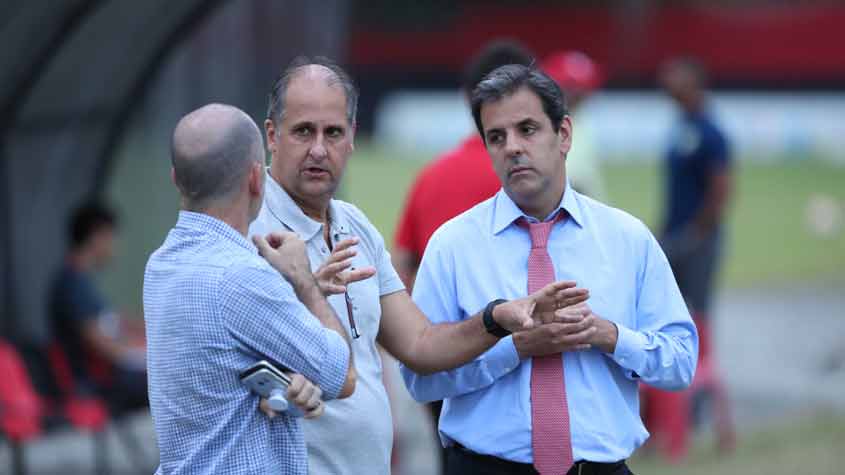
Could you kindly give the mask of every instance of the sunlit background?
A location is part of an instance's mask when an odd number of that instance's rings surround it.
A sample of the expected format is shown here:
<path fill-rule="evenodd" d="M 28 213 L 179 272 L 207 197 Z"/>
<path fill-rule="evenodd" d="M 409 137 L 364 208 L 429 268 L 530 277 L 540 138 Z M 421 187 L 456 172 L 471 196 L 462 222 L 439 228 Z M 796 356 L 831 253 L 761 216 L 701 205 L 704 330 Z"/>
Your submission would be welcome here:
<path fill-rule="evenodd" d="M 143 264 L 176 220 L 178 196 L 170 181 L 169 135 L 179 116 L 209 101 L 235 104 L 263 123 L 268 89 L 281 68 L 297 54 L 325 54 L 346 65 L 362 90 L 356 146 L 339 195 L 362 209 L 390 243 L 410 180 L 427 161 L 473 133 L 473 124 L 458 89 L 462 65 L 488 40 L 503 37 L 518 39 L 540 57 L 559 49 L 580 49 L 593 57 L 606 70 L 606 86 L 588 100 L 574 122 L 575 147 L 580 123 L 588 126 L 596 144 L 608 202 L 641 218 L 657 232 L 664 194 L 661 161 L 677 109 L 657 88 L 656 68 L 669 57 L 692 53 L 710 69 L 712 111 L 731 140 L 736 161 L 736 193 L 729 212 L 728 241 L 714 312 L 716 351 L 726 381 L 739 436 L 735 452 L 718 452 L 708 420 L 697 427 L 691 454 L 679 464 L 670 464 L 658 453 L 639 453 L 631 463 L 634 473 L 800 473 L 845 474 L 845 196 L 845 3 L 830 1 L 542 1 L 302 1 L 242 0 L 221 2 L 7 1 L 0 8 L 2 117 L 3 241 L 3 337 L 14 342 L 29 343 L 46 338 L 45 277 L 55 269 L 64 249 L 63 224 L 69 210 L 90 194 L 103 194 L 121 215 L 119 253 L 98 282 L 114 306 L 141 315 Z M 407 397 L 400 381 L 395 378 L 396 474 L 433 474 L 437 466 L 433 430 L 421 409 Z M 62 427 L 24 445 L 30 473 L 82 473 L 90 470 L 94 452 L 87 435 Z M 130 420 L 149 473 L 158 455 L 148 414 L 137 414 Z M 114 473 L 133 473 L 136 463 L 115 434 L 106 437 Z M 0 473 L 11 473 L 11 447 L 0 434 Z"/>

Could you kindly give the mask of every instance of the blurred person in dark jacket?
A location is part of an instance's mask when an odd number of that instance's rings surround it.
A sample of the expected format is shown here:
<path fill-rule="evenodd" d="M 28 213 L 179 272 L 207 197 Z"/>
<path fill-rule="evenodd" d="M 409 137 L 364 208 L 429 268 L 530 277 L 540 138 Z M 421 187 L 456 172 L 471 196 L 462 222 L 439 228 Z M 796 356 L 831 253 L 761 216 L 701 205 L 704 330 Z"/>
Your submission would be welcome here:
<path fill-rule="evenodd" d="M 680 109 L 680 114 L 674 127 L 664 161 L 665 182 L 664 214 L 661 244 L 669 260 L 680 289 L 692 314 L 700 336 L 699 368 L 691 390 L 684 393 L 669 393 L 650 388 L 645 389 L 647 397 L 646 416 L 660 446 L 672 460 L 681 460 L 686 454 L 691 402 L 701 400 L 700 395 L 712 395 L 716 431 L 720 448 L 727 450 L 733 449 L 735 438 L 727 397 L 716 368 L 712 350 L 711 313 L 713 288 L 721 257 L 724 230 L 723 224 L 732 191 L 733 177 L 730 144 L 710 110 L 706 93 L 706 73 L 703 65 L 693 58 L 677 58 L 664 64 L 659 73 L 660 84 Z"/>
<path fill-rule="evenodd" d="M 140 319 L 127 318 L 112 309 L 95 283 L 94 274 L 102 269 L 112 260 L 118 222 L 115 213 L 103 204 L 94 202 L 83 205 L 74 211 L 68 225 L 69 249 L 53 283 L 50 304 L 54 341 L 63 352 L 69 364 L 76 387 L 82 391 L 102 396 L 114 410 L 126 410 L 147 406 L 147 382 L 145 366 L 145 346 L 143 324 Z"/>

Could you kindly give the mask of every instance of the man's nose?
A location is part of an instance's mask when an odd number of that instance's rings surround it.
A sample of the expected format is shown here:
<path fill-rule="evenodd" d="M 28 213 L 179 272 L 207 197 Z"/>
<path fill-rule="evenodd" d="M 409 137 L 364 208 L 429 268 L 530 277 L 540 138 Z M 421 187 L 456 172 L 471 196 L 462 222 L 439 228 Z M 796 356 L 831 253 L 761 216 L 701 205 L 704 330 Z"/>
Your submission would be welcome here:
<path fill-rule="evenodd" d="M 322 160 L 327 157 L 327 150 L 325 146 L 324 139 L 322 134 L 318 134 L 315 139 L 309 151 L 309 155 L 314 159 Z"/>
<path fill-rule="evenodd" d="M 521 140 L 514 134 L 508 134 L 506 138 L 505 151 L 508 157 L 518 156 L 523 154 L 523 145 Z"/>

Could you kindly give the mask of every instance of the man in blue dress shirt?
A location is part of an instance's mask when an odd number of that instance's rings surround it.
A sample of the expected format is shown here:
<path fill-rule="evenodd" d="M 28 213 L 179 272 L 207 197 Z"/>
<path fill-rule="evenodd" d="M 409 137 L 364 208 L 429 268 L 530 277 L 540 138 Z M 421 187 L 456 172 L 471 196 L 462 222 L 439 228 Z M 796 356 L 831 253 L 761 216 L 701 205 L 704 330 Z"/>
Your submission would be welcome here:
<path fill-rule="evenodd" d="M 297 372 L 288 395 L 311 417 L 322 413 L 322 399 L 351 396 L 357 380 L 347 335 L 317 284 L 309 267 L 303 242 L 290 232 L 246 239 L 248 226 L 261 208 L 264 186 L 263 143 L 256 125 L 245 113 L 231 106 L 212 104 L 184 116 L 174 131 L 172 145 L 173 180 L 182 195 L 178 222 L 150 258 L 145 271 L 143 294 L 147 336 L 150 406 L 161 455 L 158 474 L 307 474 L 306 448 L 299 420 L 285 413 L 271 419 L 258 410 L 259 400 L 239 380 L 240 373 L 262 359 Z"/>
<path fill-rule="evenodd" d="M 429 241 L 415 282 L 413 298 L 422 311 L 436 322 L 462 320 L 495 297 L 510 299 L 526 295 L 529 280 L 529 254 L 533 239 L 525 228 L 545 221 L 549 228 L 547 249 L 555 280 L 571 280 L 590 291 L 589 311 L 509 335 L 470 363 L 457 369 L 423 376 L 403 367 L 403 376 L 411 394 L 419 401 L 445 399 L 439 430 L 443 444 L 448 447 L 449 474 L 574 473 L 629 474 L 625 461 L 648 437 L 639 416 L 638 385 L 640 381 L 668 390 L 680 390 L 690 385 L 696 366 L 698 336 L 663 252 L 646 226 L 634 217 L 575 192 L 567 183 L 565 161 L 574 133 L 560 89 L 546 74 L 524 66 L 510 65 L 495 70 L 476 87 L 472 99 L 473 116 L 503 187 L 496 195 L 443 225 Z M 533 380 L 532 361 L 555 354 L 559 357 L 565 403 L 545 414 L 558 420 L 567 413 L 566 441 L 551 441 L 561 446 L 558 466 L 537 468 L 536 448 L 552 433 L 531 433 L 544 423 L 532 415 L 532 404 L 547 404 L 531 393 L 547 389 Z"/>

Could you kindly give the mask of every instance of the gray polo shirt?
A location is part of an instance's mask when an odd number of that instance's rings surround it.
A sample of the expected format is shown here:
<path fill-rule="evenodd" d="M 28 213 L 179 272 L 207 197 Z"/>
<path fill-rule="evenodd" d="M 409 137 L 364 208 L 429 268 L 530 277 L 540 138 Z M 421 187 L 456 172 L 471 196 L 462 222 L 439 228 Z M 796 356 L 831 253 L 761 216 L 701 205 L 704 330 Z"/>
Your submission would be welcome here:
<path fill-rule="evenodd" d="M 350 398 L 328 401 L 323 416 L 314 420 L 304 420 L 303 425 L 308 451 L 309 474 L 389 474 L 393 432 L 393 427 L 388 397 L 383 383 L 381 360 L 376 345 L 381 316 L 380 297 L 405 289 L 393 266 L 382 237 L 361 211 L 353 205 L 339 200 L 332 200 L 329 208 L 331 240 L 335 243 L 350 237 L 358 237 L 357 254 L 353 260 L 353 267 L 373 266 L 378 271 L 374 277 L 348 286 L 355 321 L 360 337 L 351 341 L 358 378 L 354 394 Z M 312 270 L 316 270 L 331 254 L 323 238 L 323 225 L 306 216 L 279 184 L 268 174 L 266 178 L 264 203 L 258 217 L 249 227 L 249 236 L 281 230 L 296 232 L 306 243 Z M 351 335 L 347 315 L 347 307 L 343 294 L 327 298 L 346 330 Z"/>

